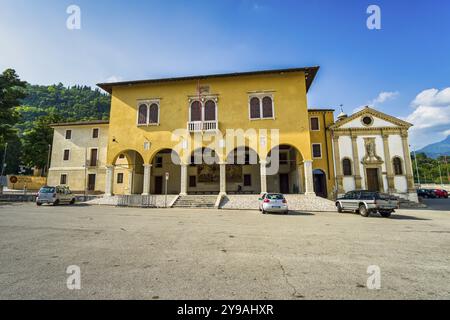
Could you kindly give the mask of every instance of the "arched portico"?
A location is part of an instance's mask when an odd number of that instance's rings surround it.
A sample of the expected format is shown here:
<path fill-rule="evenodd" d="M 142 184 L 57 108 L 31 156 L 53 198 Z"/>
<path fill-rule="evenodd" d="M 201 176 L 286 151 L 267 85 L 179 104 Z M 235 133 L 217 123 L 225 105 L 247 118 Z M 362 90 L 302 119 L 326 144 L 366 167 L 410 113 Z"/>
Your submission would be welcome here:
<path fill-rule="evenodd" d="M 268 154 L 266 166 L 265 170 L 267 189 L 268 192 L 276 192 L 288 194 L 296 194 L 301 193 L 310 194 L 314 194 L 313 186 L 312 161 L 304 159 L 302 153 L 294 146 L 286 144 L 282 144 L 273 148 Z"/>
<path fill-rule="evenodd" d="M 242 193 L 257 194 L 261 193 L 261 180 L 260 159 L 257 152 L 253 149 L 245 146 L 241 146 L 236 148 L 228 154 L 226 162 L 226 191 L 231 194 L 234 193 L 240 194 Z"/>
<path fill-rule="evenodd" d="M 167 183 L 167 194 L 179 194 L 181 190 L 181 163 L 180 158 L 174 150 L 167 148 L 169 149 L 162 149 L 156 152 L 152 157 L 149 164 L 144 166 L 146 169 L 144 180 L 144 190 L 146 189 L 146 185 L 148 185 L 148 193 L 144 192 L 143 195 L 152 194 L 160 195 L 165 193 L 166 185 Z M 166 179 L 166 174 L 169 176 Z"/>

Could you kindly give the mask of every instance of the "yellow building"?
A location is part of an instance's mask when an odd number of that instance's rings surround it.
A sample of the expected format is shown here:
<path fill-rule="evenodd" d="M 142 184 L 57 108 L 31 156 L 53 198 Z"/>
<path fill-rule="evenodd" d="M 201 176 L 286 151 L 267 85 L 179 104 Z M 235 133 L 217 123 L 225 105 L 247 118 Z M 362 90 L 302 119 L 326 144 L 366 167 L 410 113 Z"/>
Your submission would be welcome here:
<path fill-rule="evenodd" d="M 326 127 L 333 122 L 332 110 L 307 110 L 307 92 L 315 77 L 318 67 L 251 72 L 98 84 L 112 96 L 109 131 L 105 193 L 109 195 L 115 192 L 134 194 L 160 194 L 164 192 L 167 172 L 169 177 L 167 184 L 168 194 L 210 194 L 277 192 L 314 194 L 314 180 L 319 187 L 321 195 L 329 196 L 333 188 L 333 171 L 330 140 L 326 138 Z M 192 164 L 198 151 L 208 154 L 216 161 L 209 163 L 203 159 Z M 272 157 L 276 152 L 272 148 L 279 149 L 279 165 L 276 172 L 267 173 L 275 166 Z M 241 150 L 245 153 L 243 161 L 236 163 L 235 150 Z M 127 166 L 127 182 L 117 169 L 123 167 L 124 158 Z M 311 120 L 320 127 L 310 132 Z M 117 185 L 126 183 L 127 189 Z"/>
<path fill-rule="evenodd" d="M 94 148 L 89 134 L 98 123 L 59 124 L 54 126 L 55 130 L 51 172 L 49 181 L 54 184 L 68 184 L 73 190 L 83 190 L 83 186 L 89 187 L 89 170 L 96 170 L 95 189 L 108 195 L 119 194 L 164 194 L 167 188 L 167 193 L 176 195 L 199 194 L 225 195 L 240 194 L 258 194 L 264 192 L 278 192 L 293 194 L 317 195 L 330 198 L 334 196 L 335 188 L 331 136 L 327 128 L 334 123 L 333 110 L 308 109 L 307 94 L 319 67 L 302 68 L 188 77 L 98 84 L 111 95 L 111 111 L 109 123 L 102 123 L 101 131 L 102 135 L 97 144 L 99 160 L 97 168 L 88 168 L 84 175 L 84 156 L 89 161 L 90 148 Z M 65 138 L 66 130 L 73 130 L 74 137 L 69 140 Z M 68 160 L 62 160 L 68 148 L 73 156 Z"/>

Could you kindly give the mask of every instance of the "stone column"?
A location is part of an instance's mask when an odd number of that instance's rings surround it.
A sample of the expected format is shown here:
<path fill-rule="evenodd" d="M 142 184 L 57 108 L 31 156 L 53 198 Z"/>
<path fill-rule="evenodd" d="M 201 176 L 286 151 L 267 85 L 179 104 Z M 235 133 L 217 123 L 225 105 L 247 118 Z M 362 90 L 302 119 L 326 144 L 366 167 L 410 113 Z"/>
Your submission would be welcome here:
<path fill-rule="evenodd" d="M 404 155 L 404 159 L 406 175 L 408 192 L 412 193 L 416 192 L 415 189 L 413 173 L 412 168 L 412 163 L 411 159 L 409 146 L 408 141 L 408 134 L 406 131 L 402 131 L 401 136 Z"/>
<path fill-rule="evenodd" d="M 333 142 L 334 160 L 336 171 L 336 172 L 337 194 L 341 194 L 345 193 L 343 186 L 343 181 L 342 162 L 340 157 L 339 140 L 339 136 L 337 136 L 333 135 Z"/>
<path fill-rule="evenodd" d="M 181 164 L 181 173 L 180 192 L 180 196 L 186 196 L 187 194 L 187 179 L 188 177 L 187 172 L 188 166 L 185 164 Z"/>
<path fill-rule="evenodd" d="M 267 191 L 267 183 L 266 166 L 267 162 L 265 160 L 261 160 L 260 163 L 260 167 L 261 185 L 261 193 L 266 193 Z"/>
<path fill-rule="evenodd" d="M 300 194 L 304 192 L 303 179 L 303 171 L 302 164 L 297 164 L 297 171 L 298 185 L 298 189 Z"/>
<path fill-rule="evenodd" d="M 226 195 L 226 163 L 219 163 L 220 167 L 220 195 Z"/>
<path fill-rule="evenodd" d="M 142 165 L 144 166 L 143 185 L 143 191 L 142 195 L 149 195 L 150 193 L 150 189 L 151 173 L 151 169 L 152 165 L 150 164 L 146 164 Z"/>
<path fill-rule="evenodd" d="M 311 160 L 305 160 L 304 162 L 305 188 L 305 195 L 315 195 L 313 182 L 313 178 L 312 165 L 313 161 Z"/>
<path fill-rule="evenodd" d="M 127 194 L 131 195 L 133 191 L 134 169 L 128 169 L 128 189 Z"/>
<path fill-rule="evenodd" d="M 392 164 L 389 147 L 389 134 L 383 132 L 382 135 L 384 152 L 386 169 L 387 174 L 388 188 L 388 192 L 392 193 L 396 191 L 395 188 L 394 178 L 394 174 L 392 166 Z"/>
<path fill-rule="evenodd" d="M 360 162 L 357 145 L 357 136 L 353 134 L 351 135 L 352 145 L 352 149 L 353 159 L 354 169 L 355 189 L 362 189 L 361 179 L 360 170 Z"/>
<path fill-rule="evenodd" d="M 114 170 L 114 166 L 110 165 L 107 165 L 106 168 L 106 172 L 105 191 L 105 196 L 112 196 L 113 192 L 113 188 Z"/>

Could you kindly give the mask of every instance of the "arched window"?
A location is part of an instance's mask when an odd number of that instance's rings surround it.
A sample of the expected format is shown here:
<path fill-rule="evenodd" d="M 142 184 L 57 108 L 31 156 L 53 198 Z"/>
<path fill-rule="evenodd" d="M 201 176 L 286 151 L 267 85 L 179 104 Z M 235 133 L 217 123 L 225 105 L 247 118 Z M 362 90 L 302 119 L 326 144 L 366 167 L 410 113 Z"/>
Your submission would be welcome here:
<path fill-rule="evenodd" d="M 139 125 L 143 125 L 147 124 L 147 106 L 146 104 L 142 104 L 139 106 L 138 113 L 138 123 Z"/>
<path fill-rule="evenodd" d="M 205 111 L 204 109 L 205 114 L 204 115 L 205 119 L 203 120 L 208 121 L 215 121 L 216 119 L 216 105 L 214 101 L 210 100 L 208 100 L 205 105 Z"/>
<path fill-rule="evenodd" d="M 261 117 L 260 106 L 260 102 L 259 98 L 255 97 L 252 97 L 250 101 L 250 118 L 253 119 L 258 119 Z"/>
<path fill-rule="evenodd" d="M 264 97 L 262 101 L 263 117 L 264 118 L 273 118 L 273 108 L 272 99 L 269 97 Z"/>
<path fill-rule="evenodd" d="M 343 175 L 346 176 L 351 176 L 352 174 L 352 170 L 351 163 L 350 159 L 346 159 L 348 158 L 342 160 L 343 171 Z"/>
<path fill-rule="evenodd" d="M 154 103 L 150 106 L 149 117 L 149 123 L 152 124 L 158 124 L 159 122 L 159 108 L 158 104 Z"/>
<path fill-rule="evenodd" d="M 394 174 L 397 175 L 402 175 L 403 173 L 402 163 L 400 158 L 399 157 L 395 157 L 393 158 L 393 162 Z"/>
<path fill-rule="evenodd" d="M 199 101 L 195 101 L 191 104 L 190 113 L 190 118 L 191 122 L 198 121 L 202 121 L 202 116 L 201 105 Z"/>

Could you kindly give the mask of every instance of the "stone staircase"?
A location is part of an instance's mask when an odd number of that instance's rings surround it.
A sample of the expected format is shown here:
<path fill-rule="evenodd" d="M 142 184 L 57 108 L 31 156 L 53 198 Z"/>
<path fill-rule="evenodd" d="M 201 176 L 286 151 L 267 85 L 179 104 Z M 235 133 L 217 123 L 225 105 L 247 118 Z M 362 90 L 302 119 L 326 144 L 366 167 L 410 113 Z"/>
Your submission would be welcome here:
<path fill-rule="evenodd" d="M 219 196 L 215 195 L 189 195 L 185 196 L 181 196 L 177 199 L 172 207 L 175 208 L 214 208 L 216 203 L 217 197 Z"/>

